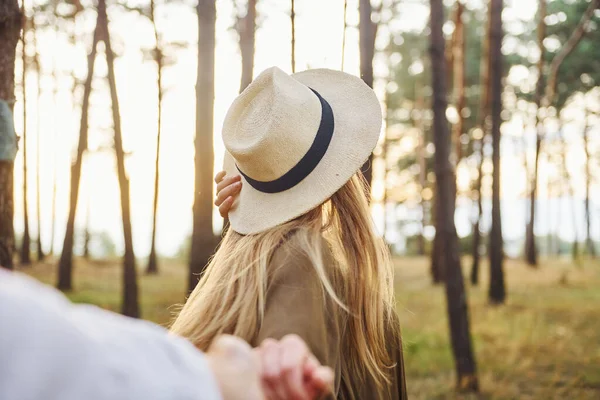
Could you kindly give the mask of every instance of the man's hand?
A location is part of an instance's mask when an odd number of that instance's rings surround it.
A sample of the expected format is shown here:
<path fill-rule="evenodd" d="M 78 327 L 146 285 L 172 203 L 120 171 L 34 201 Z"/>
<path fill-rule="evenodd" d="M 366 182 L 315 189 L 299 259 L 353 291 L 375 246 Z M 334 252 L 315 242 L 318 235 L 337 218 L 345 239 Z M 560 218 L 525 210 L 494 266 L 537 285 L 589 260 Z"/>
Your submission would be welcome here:
<path fill-rule="evenodd" d="M 259 348 L 253 349 L 244 341 L 233 336 L 223 335 L 214 340 L 207 354 L 211 368 L 217 380 L 224 400 L 309 400 L 318 398 L 322 395 L 330 392 L 333 385 L 333 372 L 330 368 L 322 366 L 310 352 L 305 343 L 296 335 L 289 335 L 278 341 L 271 339 L 266 339 Z"/>
<path fill-rule="evenodd" d="M 319 398 L 323 395 L 331 392 L 333 385 L 334 374 L 330 368 L 321 366 L 317 360 L 300 337 L 296 335 L 287 335 L 279 341 L 272 339 L 267 339 L 261 344 L 259 352 L 261 357 L 263 386 L 267 400 L 281 400 L 285 399 L 302 400 L 309 400 Z"/>
<path fill-rule="evenodd" d="M 258 356 L 246 342 L 236 337 L 228 335 L 223 335 L 216 338 L 211 345 L 206 354 L 209 364 L 219 386 L 223 400 L 265 400 L 260 379 L 260 361 Z"/>

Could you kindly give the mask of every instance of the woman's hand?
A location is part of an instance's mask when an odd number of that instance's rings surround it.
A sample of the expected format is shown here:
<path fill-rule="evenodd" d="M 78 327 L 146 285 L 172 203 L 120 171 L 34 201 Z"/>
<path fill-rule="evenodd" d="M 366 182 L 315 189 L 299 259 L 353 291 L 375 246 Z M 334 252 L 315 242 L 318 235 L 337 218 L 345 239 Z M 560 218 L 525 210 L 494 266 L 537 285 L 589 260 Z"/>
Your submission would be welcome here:
<path fill-rule="evenodd" d="M 222 171 L 217 173 L 214 180 L 217 185 L 215 205 L 219 208 L 219 213 L 223 218 L 227 218 L 229 212 L 237 195 L 239 194 L 242 184 L 240 175 L 237 175 L 226 177 L 226 171 Z"/>

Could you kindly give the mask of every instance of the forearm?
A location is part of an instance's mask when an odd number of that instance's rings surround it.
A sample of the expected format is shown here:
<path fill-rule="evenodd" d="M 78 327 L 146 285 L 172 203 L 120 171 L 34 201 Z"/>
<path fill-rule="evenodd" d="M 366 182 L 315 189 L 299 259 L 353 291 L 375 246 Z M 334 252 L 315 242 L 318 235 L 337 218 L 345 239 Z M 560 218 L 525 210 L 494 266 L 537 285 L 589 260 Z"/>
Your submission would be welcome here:
<path fill-rule="evenodd" d="M 167 334 L 165 330 L 147 322 L 128 319 L 91 306 L 73 305 L 58 292 L 25 277 L 2 271 L 0 277 L 0 398 L 25 400 L 42 398 L 50 400 L 89 399 L 176 399 L 221 400 L 218 388 L 205 356 L 183 339 Z"/>

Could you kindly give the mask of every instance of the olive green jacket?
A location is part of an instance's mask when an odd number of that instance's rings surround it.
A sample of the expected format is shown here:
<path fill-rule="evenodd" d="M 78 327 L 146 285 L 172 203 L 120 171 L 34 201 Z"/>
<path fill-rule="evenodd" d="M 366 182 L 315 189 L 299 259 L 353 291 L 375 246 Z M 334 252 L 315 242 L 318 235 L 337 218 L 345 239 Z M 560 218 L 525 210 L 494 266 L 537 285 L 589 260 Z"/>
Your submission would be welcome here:
<path fill-rule="evenodd" d="M 335 372 L 335 398 L 341 400 L 357 400 L 362 399 L 403 400 L 407 399 L 403 358 L 399 329 L 390 326 L 388 333 L 388 350 L 395 365 L 390 375 L 390 382 L 378 392 L 374 377 L 368 377 L 363 383 L 359 377 L 344 380 L 341 372 L 346 369 L 346 356 L 349 343 L 346 330 L 347 321 L 350 317 L 345 311 L 335 304 L 328 294 L 323 290 L 321 282 L 308 256 L 296 250 L 294 234 L 274 252 L 271 261 L 265 313 L 263 322 L 257 337 L 252 345 L 257 346 L 266 338 L 280 339 L 287 334 L 297 334 L 307 343 L 310 349 L 323 365 L 331 366 Z M 327 245 L 323 242 L 325 266 L 335 261 Z"/>

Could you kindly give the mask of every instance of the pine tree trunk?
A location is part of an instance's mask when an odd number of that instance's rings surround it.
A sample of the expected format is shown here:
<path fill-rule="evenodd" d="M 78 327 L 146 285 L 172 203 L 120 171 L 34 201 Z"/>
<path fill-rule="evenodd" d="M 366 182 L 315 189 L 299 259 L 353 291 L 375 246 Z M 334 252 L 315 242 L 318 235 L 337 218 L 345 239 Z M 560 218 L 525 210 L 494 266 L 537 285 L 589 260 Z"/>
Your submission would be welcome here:
<path fill-rule="evenodd" d="M 492 153 L 493 169 L 492 198 L 492 223 L 489 244 L 490 272 L 489 301 L 494 304 L 504 303 L 506 297 L 503 266 L 504 257 L 501 218 L 500 187 L 500 155 L 501 129 L 503 58 L 501 50 L 503 35 L 502 18 L 503 0 L 491 0 L 490 5 L 491 9 L 490 16 L 491 35 L 490 52 L 490 101 L 491 127 L 493 154 Z"/>
<path fill-rule="evenodd" d="M 579 260 L 578 241 L 578 231 L 575 199 L 575 195 L 571 181 L 571 176 L 567 166 L 567 144 L 563 132 L 562 121 L 560 117 L 560 110 L 557 110 L 558 119 L 559 121 L 558 134 L 561 146 L 561 164 L 563 176 L 563 183 L 566 188 L 567 195 L 569 199 L 571 213 L 572 225 L 574 232 L 574 242 L 571 251 L 573 260 L 577 262 Z"/>
<path fill-rule="evenodd" d="M 537 250 L 535 234 L 535 211 L 537 191 L 540 149 L 543 136 L 543 121 L 540 120 L 540 107 L 544 90 L 544 60 L 545 48 L 543 42 L 546 36 L 546 26 L 544 21 L 547 11 L 547 0 L 539 0 L 537 36 L 538 36 L 538 47 L 540 51 L 540 57 L 537 64 L 538 76 L 535 95 L 536 113 L 536 120 L 535 124 L 537 132 L 536 139 L 535 158 L 533 172 L 534 173 L 530 192 L 530 204 L 529 221 L 526 228 L 526 244 L 525 248 L 526 256 L 526 262 L 533 267 L 537 266 Z"/>
<path fill-rule="evenodd" d="M 14 161 L 17 150 L 17 138 L 14 131 L 13 107 L 15 99 L 14 91 L 16 48 L 19 39 L 21 28 L 21 14 L 17 0 L 0 0 L 0 143 L 3 143 L 0 147 L 0 267 L 13 269 L 14 233 L 13 221 L 14 215 L 13 183 Z"/>
<path fill-rule="evenodd" d="M 590 196 L 591 177 L 590 168 L 590 163 L 589 140 L 588 112 L 586 107 L 585 124 L 583 134 L 585 157 L 586 155 L 585 172 L 586 185 L 585 206 L 586 230 L 586 252 L 593 258 L 595 258 L 596 254 L 593 240 L 591 236 L 591 219 Z"/>
<path fill-rule="evenodd" d="M 453 85 L 455 104 L 458 115 L 458 121 L 453 127 L 453 138 L 455 145 L 455 155 L 457 166 L 462 157 L 462 150 L 461 137 L 464 132 L 464 123 L 463 110 L 466 106 L 465 85 L 465 71 L 466 65 L 464 57 L 465 49 L 465 43 L 464 24 L 462 18 L 464 6 L 461 0 L 457 0 L 456 5 L 455 22 L 455 28 L 453 36 L 451 52 L 452 52 L 453 70 L 452 68 Z"/>
<path fill-rule="evenodd" d="M 159 191 L 160 165 L 160 151 L 162 124 L 162 106 L 163 92 L 162 83 L 163 61 L 163 53 L 160 44 L 160 40 L 156 24 L 155 13 L 155 0 L 151 0 L 150 5 L 151 9 L 150 11 L 151 21 L 153 25 L 155 40 L 154 56 L 157 67 L 157 130 L 154 185 L 153 216 L 151 239 L 151 247 L 147 266 L 146 270 L 146 274 L 158 274 L 158 265 L 156 251 L 156 241 L 157 215 Z"/>
<path fill-rule="evenodd" d="M 56 144 L 58 141 L 58 120 L 57 116 L 58 106 L 58 100 L 59 86 L 57 72 L 56 55 L 53 55 L 52 82 L 53 80 L 53 98 L 54 124 L 53 141 L 54 143 L 52 147 L 53 151 L 53 167 L 52 188 L 51 211 L 51 237 L 49 254 L 54 255 L 55 232 L 56 220 L 56 204 L 57 182 L 57 148 Z M 56 14 L 56 5 L 55 8 L 54 20 L 55 26 L 54 30 L 55 38 L 58 36 L 58 18 Z"/>
<path fill-rule="evenodd" d="M 190 293 L 195 287 L 199 278 L 215 248 L 215 240 L 212 228 L 212 220 L 213 202 L 212 198 L 214 154 L 213 149 L 213 130 L 215 58 L 215 38 L 216 0 L 199 0 L 197 6 L 198 30 L 198 60 L 196 90 L 196 125 L 195 148 L 195 193 L 193 209 L 193 225 L 188 282 L 188 289 Z"/>
<path fill-rule="evenodd" d="M 424 106 L 424 101 L 422 92 L 422 83 L 419 81 L 419 86 L 416 90 L 417 94 L 415 105 L 420 117 L 414 122 L 419 132 L 419 135 L 417 151 L 417 156 L 419 167 L 419 186 L 421 193 L 420 205 L 421 213 L 419 240 L 419 255 L 424 256 L 426 252 L 425 249 L 425 239 L 424 235 L 425 227 L 425 201 L 422 196 L 424 190 L 426 186 L 427 178 L 427 169 L 425 153 L 426 143 L 425 128 L 423 112 Z"/>
<path fill-rule="evenodd" d="M 255 45 L 256 21 L 256 0 L 248 0 L 246 15 L 238 20 L 239 28 L 239 42 L 242 65 L 242 72 L 239 93 L 240 93 L 252 82 L 253 76 Z M 293 37 L 295 41 L 295 32 Z"/>
<path fill-rule="evenodd" d="M 457 374 L 457 386 L 459 390 L 472 391 L 478 391 L 478 382 L 474 357 L 472 349 L 466 295 L 461 268 L 457 233 L 454 221 L 455 207 L 455 175 L 454 170 L 449 160 L 451 139 L 448 130 L 448 125 L 445 112 L 447 107 L 446 92 L 446 68 L 444 54 L 445 45 L 442 28 L 444 23 L 444 8 L 442 0 L 430 0 L 431 12 L 431 39 L 430 50 L 432 70 L 433 104 L 433 124 L 435 152 L 435 165 L 436 181 L 438 192 L 439 212 L 436 218 L 436 226 L 440 240 L 440 258 L 443 262 L 445 274 L 447 308 L 449 319 L 450 333 Z"/>
<path fill-rule="evenodd" d="M 239 17 L 237 22 L 242 69 L 239 93 L 242 93 L 247 86 L 252 82 L 253 78 L 256 28 L 256 4 L 257 0 L 248 0 L 246 14 Z M 291 16 L 292 24 L 292 45 L 293 69 L 295 69 L 295 22 L 294 5 L 292 1 L 292 12 Z M 229 226 L 229 220 L 226 216 L 223 221 L 222 236 L 224 236 Z"/>
<path fill-rule="evenodd" d="M 119 182 L 125 253 L 123 260 L 123 295 L 121 311 L 123 315 L 136 318 L 140 317 L 135 256 L 133 247 L 130 206 L 129 181 L 125 168 L 125 156 L 122 143 L 121 120 L 114 65 L 114 54 L 112 50 L 108 25 L 105 0 L 99 0 L 98 7 L 99 23 L 101 27 L 102 39 L 105 43 L 108 73 L 108 77 L 111 99 L 114 130 L 114 142 L 117 165 L 117 173 Z"/>
<path fill-rule="evenodd" d="M 23 155 L 23 218 L 24 228 L 21 246 L 20 255 L 21 265 L 31 265 L 30 250 L 30 237 L 29 228 L 28 205 L 28 190 L 27 157 L 27 102 L 26 87 L 28 63 L 26 51 L 26 35 L 29 22 L 26 16 L 24 17 L 24 25 L 22 33 L 22 84 L 23 106 L 23 127 L 21 140 Z M 24 2 L 22 4 L 22 13 L 25 15 Z"/>
<path fill-rule="evenodd" d="M 295 1 L 291 0 L 291 12 L 290 16 L 291 20 L 291 61 L 292 73 L 296 73 L 296 46 L 295 41 L 296 43 L 295 34 Z"/>
<path fill-rule="evenodd" d="M 430 271 L 433 284 L 439 284 L 445 282 L 445 263 L 443 259 L 443 249 L 442 244 L 443 238 L 443 234 L 440 228 L 440 223 L 439 219 L 442 212 L 440 203 L 439 186 L 436 190 L 435 196 L 433 201 L 434 213 L 435 234 L 432 248 L 430 264 Z"/>
<path fill-rule="evenodd" d="M 373 70 L 373 62 L 375 51 L 375 40 L 377 29 L 377 25 L 371 21 L 372 7 L 370 0 L 359 0 L 359 37 L 360 59 L 360 74 L 362 79 L 369 87 L 373 88 L 374 79 Z M 372 166 L 373 156 L 372 153 L 361 169 L 366 181 L 370 187 L 372 183 Z"/>
<path fill-rule="evenodd" d="M 40 164 L 41 142 L 41 127 L 40 114 L 41 106 L 40 102 L 41 92 L 41 68 L 39 60 L 37 40 L 37 32 L 33 17 L 31 20 L 32 29 L 34 33 L 34 41 L 33 45 L 34 51 L 34 64 L 37 80 L 37 93 L 36 138 L 36 206 L 37 228 L 37 260 L 42 262 L 45 258 L 45 254 L 43 250 L 42 240 L 41 209 L 40 178 Z"/>
<path fill-rule="evenodd" d="M 57 288 L 63 291 L 68 291 L 72 290 L 73 251 L 75 222 L 83 158 L 84 153 L 87 148 L 88 136 L 88 125 L 90 98 L 98 42 L 100 38 L 100 14 L 98 14 L 96 25 L 93 38 L 91 51 L 88 57 L 88 68 L 87 77 L 84 85 L 81 114 L 80 129 L 76 156 L 71 168 L 70 194 L 69 211 L 63 245 L 58 268 L 58 275 Z"/>
<path fill-rule="evenodd" d="M 552 203 L 552 183 L 550 177 L 547 182 L 547 220 L 548 228 L 546 240 L 546 254 L 548 258 L 551 253 L 553 247 L 552 238 L 552 228 L 551 223 L 553 214 Z"/>
<path fill-rule="evenodd" d="M 91 214 L 90 205 L 91 202 L 89 196 L 87 200 L 86 211 L 86 217 L 84 233 L 84 241 L 83 256 L 86 260 L 90 260 L 90 243 L 91 239 L 90 220 L 90 212 Z"/>
<path fill-rule="evenodd" d="M 478 140 L 478 154 L 479 156 L 477 169 L 478 173 L 477 175 L 475 192 L 476 200 L 476 218 L 473 227 L 472 258 L 472 264 L 470 277 L 472 285 L 477 285 L 479 280 L 481 237 L 481 220 L 483 211 L 482 204 L 483 197 L 481 193 L 483 177 L 484 147 L 485 139 L 488 131 L 488 127 L 486 123 L 489 112 L 490 96 L 490 61 L 489 56 L 491 35 L 490 14 L 492 8 L 488 7 L 488 18 L 485 37 L 482 43 L 482 57 L 480 63 L 480 80 L 481 84 L 480 107 L 478 111 L 477 122 L 476 126 L 481 130 L 481 139 Z"/>
<path fill-rule="evenodd" d="M 347 5 L 348 1 L 344 0 L 343 21 L 343 33 L 341 51 L 341 65 L 340 70 L 344 72 L 345 58 L 346 41 L 347 21 Z"/>

